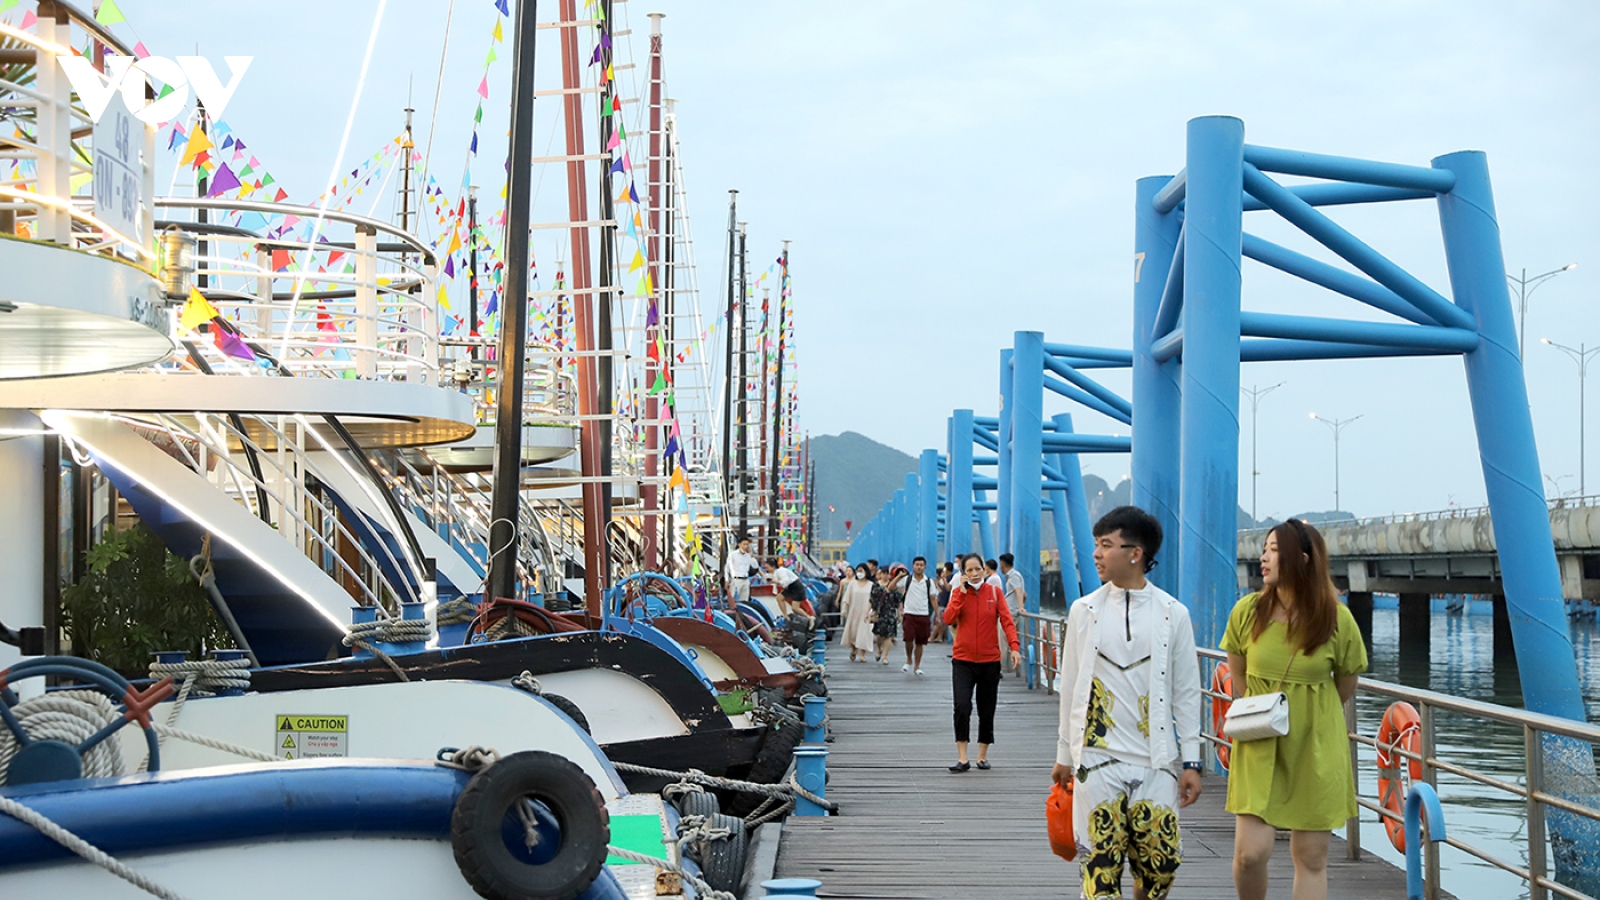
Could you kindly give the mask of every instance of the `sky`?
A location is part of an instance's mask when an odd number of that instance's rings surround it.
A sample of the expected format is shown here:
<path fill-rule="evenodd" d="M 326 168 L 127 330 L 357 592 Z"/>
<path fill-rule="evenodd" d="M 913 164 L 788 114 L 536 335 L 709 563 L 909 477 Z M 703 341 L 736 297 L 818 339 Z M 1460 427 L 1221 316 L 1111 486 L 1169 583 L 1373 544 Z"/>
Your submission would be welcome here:
<path fill-rule="evenodd" d="M 1537 338 L 1600 346 L 1600 224 L 1581 211 L 1600 202 L 1594 147 L 1600 146 L 1599 5 L 1579 0 L 1521 3 L 1431 0 L 1251 2 L 741 2 L 636 0 L 616 5 L 622 56 L 644 59 L 648 12 L 663 12 L 666 85 L 677 106 L 705 309 L 718 308 L 728 189 L 736 189 L 757 272 L 791 240 L 802 426 L 814 435 L 856 431 L 909 453 L 944 444 L 946 418 L 955 407 L 995 413 L 1000 352 L 1019 330 L 1041 330 L 1049 342 L 1130 346 L 1134 180 L 1182 168 L 1186 120 L 1214 113 L 1241 117 L 1247 142 L 1420 165 L 1456 149 L 1487 151 L 1508 267 L 1534 274 L 1579 263 L 1535 291 L 1529 304 L 1527 382 L 1548 494 L 1579 489 L 1578 365 Z M 1334 507 L 1333 436 L 1309 414 L 1357 419 L 1340 438 L 1341 507 L 1363 517 L 1483 504 L 1484 490 L 1461 362 L 1438 359 L 1247 364 L 1243 385 L 1284 384 L 1261 402 L 1257 426 L 1260 517 Z M 256 3 L 119 0 L 133 34 L 156 54 L 255 57 L 225 116 L 300 203 L 322 192 L 335 162 L 379 0 Z M 435 147 L 432 166 L 442 184 L 459 183 L 495 7 L 486 0 L 388 0 L 340 169 L 347 170 L 396 134 L 408 95 Z M 1330 210 L 1335 219 L 1448 296 L 1435 207 L 1417 202 Z M 1385 316 L 1245 262 L 1245 309 L 1378 319 Z M 483 145 L 471 178 L 493 193 L 501 183 L 511 35 L 490 68 Z M 1245 228 L 1327 260 L 1309 239 L 1254 213 Z M 1250 510 L 1250 404 L 1241 400 L 1241 503 Z M 1126 456 L 1084 457 L 1084 468 L 1114 483 L 1128 473 Z M 554 42 L 542 41 L 535 86 L 556 83 Z M 552 220 L 564 191 L 541 180 L 534 205 Z M 551 147 L 555 102 L 542 100 L 535 140 Z M 1078 430 L 1114 433 L 1122 426 L 1081 411 Z M 1103 382 L 1127 396 L 1127 375 L 1111 372 Z M 641 84 L 642 70 L 618 71 L 625 88 Z M 452 30 L 441 81 L 438 77 L 446 19 Z M 1075 408 L 1047 394 L 1045 415 Z M 1600 449 L 1588 459 L 1600 493 Z M 557 4 L 545 0 L 538 17 L 552 20 Z"/>

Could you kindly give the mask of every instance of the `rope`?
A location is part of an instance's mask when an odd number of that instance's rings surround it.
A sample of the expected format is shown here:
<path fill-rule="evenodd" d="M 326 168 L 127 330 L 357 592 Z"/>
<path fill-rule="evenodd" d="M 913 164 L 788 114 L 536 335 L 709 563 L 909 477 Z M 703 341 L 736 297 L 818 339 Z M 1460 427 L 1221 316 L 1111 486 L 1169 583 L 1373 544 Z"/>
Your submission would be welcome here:
<path fill-rule="evenodd" d="M 496 750 L 475 745 L 464 748 L 444 748 L 440 750 L 435 765 L 470 772 L 474 772 L 497 761 L 500 757 Z"/>
<path fill-rule="evenodd" d="M 251 684 L 249 660 L 244 658 L 230 660 L 211 659 L 173 663 L 151 662 L 148 669 L 150 677 L 155 680 L 169 676 L 182 683 L 177 704 L 179 708 L 190 692 L 200 696 L 207 696 L 225 690 L 248 690 Z"/>
<path fill-rule="evenodd" d="M 523 670 L 520 674 L 511 679 L 511 684 L 516 687 L 536 696 L 542 695 L 542 687 L 539 681 L 533 676 L 529 670 Z"/>
<path fill-rule="evenodd" d="M 789 795 L 789 790 L 785 784 L 763 784 L 711 776 L 699 770 L 691 769 L 683 772 L 613 761 L 613 765 L 617 770 L 665 778 L 673 778 L 710 787 L 781 797 Z"/>
<path fill-rule="evenodd" d="M 441 626 L 470 622 L 477 616 L 477 606 L 464 596 L 452 600 L 441 602 L 438 606 L 436 612 L 436 623 Z"/>
<path fill-rule="evenodd" d="M 275 762 L 279 761 L 275 756 L 228 742 L 161 724 L 154 724 L 153 728 L 161 739 L 170 738 L 186 741 L 261 762 Z"/>
<path fill-rule="evenodd" d="M 767 797 L 762 802 L 751 814 L 745 817 L 744 821 L 747 829 L 753 829 L 766 822 L 775 820 L 787 814 L 793 810 L 795 805 L 792 797 L 788 798 L 781 804 L 774 804 L 776 797 Z"/>
<path fill-rule="evenodd" d="M 375 646 L 370 639 L 381 639 L 380 630 L 386 628 L 386 621 L 374 621 L 352 625 L 350 631 L 342 640 L 344 646 L 365 650 L 386 664 L 402 682 L 410 682 L 409 678 L 387 653 Z"/>
<path fill-rule="evenodd" d="M 47 837 L 88 861 L 131 883 L 150 894 L 168 900 L 182 900 L 180 895 L 152 881 L 36 811 L 13 800 L 0 795 L 0 811 L 13 817 L 31 826 Z"/>
<path fill-rule="evenodd" d="M 425 619 L 390 619 L 380 620 L 377 635 L 380 641 L 392 643 L 415 641 L 425 642 L 433 638 L 435 634 L 433 623 Z"/>
<path fill-rule="evenodd" d="M 795 775 L 791 773 L 788 779 L 787 784 L 795 793 L 830 812 L 837 812 L 839 808 L 837 804 L 815 794 L 804 788 L 797 780 Z"/>
<path fill-rule="evenodd" d="M 669 860 L 653 857 L 613 845 L 608 845 L 607 850 L 609 855 L 636 863 L 649 865 L 674 873 L 694 886 L 698 896 L 707 900 L 739 900 L 734 894 L 715 889 L 702 879 Z"/>
<path fill-rule="evenodd" d="M 663 787 L 659 795 L 664 799 L 670 801 L 693 793 L 704 793 L 704 789 L 700 785 L 689 782 L 674 782 Z"/>
<path fill-rule="evenodd" d="M 11 709 L 25 732 L 34 740 L 59 740 L 77 746 L 122 715 L 108 697 L 98 691 L 75 690 L 55 692 L 21 702 Z M 119 741 L 103 740 L 81 755 L 85 778 L 121 776 L 125 771 Z M 16 736 L 7 728 L 0 731 L 0 775 L 4 774 L 18 749 Z"/>

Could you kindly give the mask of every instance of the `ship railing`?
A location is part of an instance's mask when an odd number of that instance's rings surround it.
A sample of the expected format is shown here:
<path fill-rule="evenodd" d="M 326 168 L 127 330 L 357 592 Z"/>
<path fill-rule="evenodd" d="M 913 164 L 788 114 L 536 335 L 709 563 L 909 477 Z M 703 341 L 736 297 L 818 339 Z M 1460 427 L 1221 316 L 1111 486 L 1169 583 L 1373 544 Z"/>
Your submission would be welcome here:
<path fill-rule="evenodd" d="M 1481 792 L 1484 788 L 1523 807 L 1526 827 L 1522 831 L 1524 865 L 1505 859 L 1452 832 L 1442 843 L 1522 880 L 1531 900 L 1546 900 L 1553 895 L 1578 900 L 1595 900 L 1594 896 L 1553 879 L 1550 863 L 1551 849 L 1547 821 L 1551 814 L 1579 817 L 1579 827 L 1591 835 L 1600 824 L 1600 807 L 1593 805 L 1600 792 L 1595 783 L 1594 746 L 1600 743 L 1600 726 L 1367 678 L 1359 678 L 1356 696 L 1344 707 L 1352 770 L 1378 749 L 1376 720 L 1364 730 L 1359 708 L 1381 720 L 1387 705 L 1401 700 L 1415 707 L 1419 717 L 1417 753 L 1398 746 L 1384 751 L 1422 765 L 1422 781 L 1436 788 L 1441 774 Z M 1488 728 L 1510 728 L 1521 732 L 1521 775 L 1487 771 L 1454 758 L 1440 758 L 1436 727 L 1445 716 L 1467 721 L 1477 734 Z M 1042 685 L 1052 695 L 1057 683 L 1065 618 L 1019 611 L 1016 615 L 1024 654 L 1032 666 L 1028 686 Z M 1433 900 L 1441 895 L 1439 844 L 1431 840 L 1423 843 L 1425 896 Z M 1219 734 L 1211 713 L 1212 701 L 1232 699 L 1204 686 L 1202 692 L 1202 740 L 1213 748 L 1230 746 Z M 1485 804 L 1482 795 L 1456 797 L 1448 791 L 1441 799 L 1447 821 L 1453 808 L 1466 812 Z M 1360 814 L 1346 822 L 1345 835 L 1349 859 L 1361 858 Z M 1226 653 L 1202 647 L 1197 652 L 1205 686 Z M 1358 792 L 1358 806 L 1381 822 L 1404 818 Z M 1215 767 L 1218 761 L 1209 753 L 1208 763 Z M 1396 761 L 1402 773 L 1409 767 Z"/>
<path fill-rule="evenodd" d="M 529 341 L 525 358 L 523 410 L 525 424 L 575 424 L 577 401 L 576 377 L 558 349 L 546 343 Z M 442 338 L 440 344 L 442 377 L 473 398 L 479 417 L 479 424 L 493 424 L 495 420 L 495 394 L 499 386 L 497 356 L 498 342 L 494 338 L 468 335 Z"/>
<path fill-rule="evenodd" d="M 381 607 L 399 616 L 398 603 L 422 600 L 412 583 L 393 584 L 384 574 L 383 562 L 397 572 L 411 572 L 420 584 L 420 562 L 396 557 L 382 540 L 373 548 L 350 528 L 324 485 L 330 483 L 321 467 L 308 456 L 307 449 L 322 449 L 344 465 L 344 457 L 302 416 L 238 416 L 240 429 L 229 414 L 192 413 L 187 420 L 168 414 L 115 416 L 272 527 L 351 594 L 355 605 Z M 352 466 L 348 474 L 360 483 L 366 476 Z M 383 523 L 393 532 L 396 523 Z"/>
<path fill-rule="evenodd" d="M 487 572 L 490 561 L 489 482 L 477 476 L 457 474 L 435 464 L 428 472 L 419 469 L 401 452 L 382 453 L 378 460 L 379 471 L 404 506 L 466 557 L 481 571 Z M 519 546 L 516 554 L 517 576 L 522 583 L 547 591 L 559 585 L 559 562 L 540 515 L 525 498 L 519 498 Z M 471 585 L 456 585 L 466 593 L 476 593 Z"/>
<path fill-rule="evenodd" d="M 163 288 L 176 301 L 193 284 L 246 340 L 257 342 L 295 375 L 440 384 L 440 308 L 438 302 L 436 256 L 431 248 L 400 228 L 373 218 L 336 210 L 244 200 L 165 197 L 154 201 L 158 208 L 191 211 L 196 221 L 161 220 L 155 224 L 183 232 L 197 241 L 191 267 L 178 271 L 169 257 L 162 260 Z M 200 213 L 225 215 L 235 212 L 297 217 L 306 222 L 323 221 L 318 241 L 266 237 L 247 229 L 198 219 Z M 246 375 L 273 372 L 210 350 L 214 370 Z"/>
<path fill-rule="evenodd" d="M 91 16 L 66 3 L 41 0 L 34 32 L 0 22 L 0 38 L 10 44 L 7 63 L 0 66 L 0 168 L 0 233 L 121 257 L 149 270 L 153 261 L 153 211 L 156 127 L 125 114 L 103 117 L 99 128 L 80 103 L 74 103 L 73 86 L 58 60 L 79 55 L 72 48 L 90 46 L 96 59 L 104 50 L 127 56 L 135 55 Z M 114 145 L 120 166 L 107 163 L 99 178 L 95 178 L 95 160 L 110 155 Z M 122 101 L 114 97 L 111 102 L 120 110 Z"/>

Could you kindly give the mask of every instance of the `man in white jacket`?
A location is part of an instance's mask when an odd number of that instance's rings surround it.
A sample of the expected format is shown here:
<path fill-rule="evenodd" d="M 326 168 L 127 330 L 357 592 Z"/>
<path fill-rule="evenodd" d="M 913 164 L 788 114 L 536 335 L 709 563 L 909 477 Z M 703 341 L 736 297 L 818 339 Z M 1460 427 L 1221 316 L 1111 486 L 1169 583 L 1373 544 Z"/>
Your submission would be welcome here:
<path fill-rule="evenodd" d="M 1083 896 L 1091 900 L 1120 899 L 1124 862 L 1133 874 L 1136 900 L 1165 900 L 1182 858 L 1177 809 L 1190 805 L 1201 794 L 1200 681 L 1192 628 L 1186 607 L 1145 579 L 1163 539 L 1159 523 L 1145 511 L 1126 505 L 1108 512 L 1094 527 L 1096 567 L 1104 586 L 1072 604 L 1062 640 L 1059 743 L 1053 778 L 1064 787 L 1073 787 L 1074 831 L 1078 845 Z"/>

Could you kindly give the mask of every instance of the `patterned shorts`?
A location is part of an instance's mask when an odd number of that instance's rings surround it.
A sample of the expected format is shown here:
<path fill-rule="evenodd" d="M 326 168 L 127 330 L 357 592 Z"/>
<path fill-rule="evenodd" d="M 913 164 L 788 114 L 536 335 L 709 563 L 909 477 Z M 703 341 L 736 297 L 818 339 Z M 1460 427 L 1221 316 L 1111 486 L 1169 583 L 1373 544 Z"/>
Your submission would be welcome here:
<path fill-rule="evenodd" d="M 1078 845 L 1083 897 L 1089 900 L 1120 899 L 1124 861 L 1149 900 L 1164 900 L 1168 895 L 1182 856 L 1178 809 L 1178 783 L 1172 772 L 1122 763 L 1089 764 L 1087 777 L 1079 780 L 1074 791 L 1074 829 Z"/>

